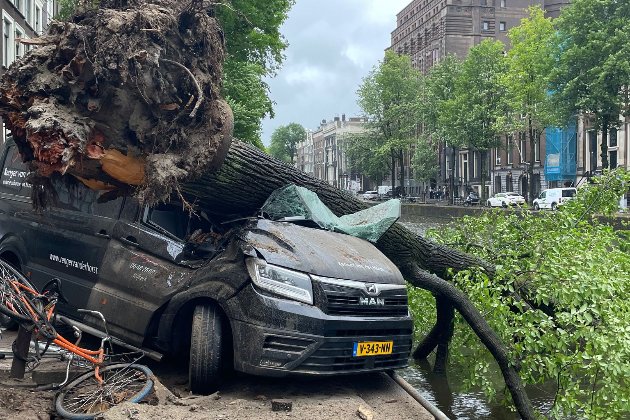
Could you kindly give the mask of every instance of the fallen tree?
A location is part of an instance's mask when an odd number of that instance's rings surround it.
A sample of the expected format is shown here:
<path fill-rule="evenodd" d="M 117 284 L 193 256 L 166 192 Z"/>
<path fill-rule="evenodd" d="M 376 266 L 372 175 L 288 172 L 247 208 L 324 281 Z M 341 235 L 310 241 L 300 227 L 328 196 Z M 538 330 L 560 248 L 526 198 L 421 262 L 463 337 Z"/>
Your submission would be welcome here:
<path fill-rule="evenodd" d="M 0 84 L 0 112 L 11 130 L 23 158 L 32 165 L 36 207 L 44 205 L 51 185 L 46 179 L 56 174 L 76 177 L 90 187 L 122 194 L 134 194 L 149 204 L 165 200 L 174 192 L 196 205 L 225 218 L 254 215 L 272 191 L 291 183 L 311 189 L 338 215 L 356 212 L 367 206 L 347 193 L 309 176 L 242 142 L 231 142 L 232 115 L 219 94 L 223 53 L 220 29 L 199 0 L 184 4 L 173 0 L 148 1 L 102 1 L 101 8 L 77 14 L 69 23 L 53 23 L 48 35 L 36 41 L 41 46 L 10 68 Z M 449 273 L 480 266 L 492 276 L 493 267 L 467 254 L 431 242 L 396 224 L 377 242 L 377 247 L 395 263 L 409 282 L 438 296 L 440 307 L 452 319 L 451 305 L 462 315 L 496 359 L 520 415 L 527 420 L 536 417 L 506 348 L 472 303 L 447 280 Z M 421 346 L 427 354 L 440 344 L 442 357 L 451 335 L 441 333 L 443 325 L 439 323 Z"/>

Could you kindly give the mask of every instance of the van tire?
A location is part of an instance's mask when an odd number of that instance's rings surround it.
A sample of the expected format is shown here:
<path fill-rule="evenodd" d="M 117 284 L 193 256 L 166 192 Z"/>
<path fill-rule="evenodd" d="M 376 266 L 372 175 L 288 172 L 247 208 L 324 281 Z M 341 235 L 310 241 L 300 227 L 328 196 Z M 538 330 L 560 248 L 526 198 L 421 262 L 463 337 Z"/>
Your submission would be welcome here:
<path fill-rule="evenodd" d="M 538 211 L 539 209 L 540 211 L 540 207 L 538 203 L 534 203 L 534 210 Z"/>
<path fill-rule="evenodd" d="M 551 210 L 555 211 L 556 209 L 557 211 L 557 205 L 556 203 L 552 203 L 551 208 Z"/>
<path fill-rule="evenodd" d="M 196 306 L 193 313 L 191 332 L 189 367 L 189 374 L 190 390 L 195 394 L 208 394 L 215 391 L 221 382 L 222 376 L 222 362 L 224 362 L 223 317 L 216 305 L 205 303 Z"/>

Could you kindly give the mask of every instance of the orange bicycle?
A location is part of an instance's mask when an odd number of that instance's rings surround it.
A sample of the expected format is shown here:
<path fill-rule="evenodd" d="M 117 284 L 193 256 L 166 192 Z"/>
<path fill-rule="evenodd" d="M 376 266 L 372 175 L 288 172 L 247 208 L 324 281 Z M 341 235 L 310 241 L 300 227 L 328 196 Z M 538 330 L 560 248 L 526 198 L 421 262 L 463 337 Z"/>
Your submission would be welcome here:
<path fill-rule="evenodd" d="M 18 271 L 0 259 L 0 312 L 12 318 L 22 327 L 33 332 L 35 339 L 46 341 L 46 349 L 51 343 L 71 354 L 67 369 L 66 380 L 57 386 L 60 390 L 55 399 L 55 406 L 58 414 L 65 418 L 86 420 L 91 419 L 114 406 L 126 402 L 141 402 L 153 389 L 152 372 L 145 366 L 134 363 L 112 363 L 115 355 L 104 348 L 107 343 L 111 349 L 111 338 L 108 334 L 104 317 L 99 311 L 79 310 L 100 317 L 105 325 L 105 335 L 98 350 L 91 350 L 79 346 L 81 331 L 64 317 L 58 317 L 61 321 L 70 324 L 79 339 L 74 343 L 61 336 L 54 327 L 56 302 L 62 298 L 58 279 L 48 282 L 41 293 Z M 75 355 L 94 367 L 93 371 L 85 373 L 68 383 L 70 366 Z"/>

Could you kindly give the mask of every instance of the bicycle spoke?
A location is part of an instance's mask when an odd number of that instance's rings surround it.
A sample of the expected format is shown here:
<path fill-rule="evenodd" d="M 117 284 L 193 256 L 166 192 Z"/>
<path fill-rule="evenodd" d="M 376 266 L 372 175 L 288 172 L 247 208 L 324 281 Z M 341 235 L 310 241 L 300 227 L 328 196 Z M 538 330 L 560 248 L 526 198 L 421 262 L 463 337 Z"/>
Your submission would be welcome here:
<path fill-rule="evenodd" d="M 110 372 L 103 376 L 103 384 L 99 384 L 95 377 L 89 378 L 81 385 L 80 390 L 73 389 L 68 391 L 64 398 L 64 405 L 68 411 L 79 413 L 94 413 L 106 410 L 129 399 L 138 393 L 144 386 L 148 379 L 145 373 L 135 369 L 126 368 L 115 370 L 110 376 Z"/>

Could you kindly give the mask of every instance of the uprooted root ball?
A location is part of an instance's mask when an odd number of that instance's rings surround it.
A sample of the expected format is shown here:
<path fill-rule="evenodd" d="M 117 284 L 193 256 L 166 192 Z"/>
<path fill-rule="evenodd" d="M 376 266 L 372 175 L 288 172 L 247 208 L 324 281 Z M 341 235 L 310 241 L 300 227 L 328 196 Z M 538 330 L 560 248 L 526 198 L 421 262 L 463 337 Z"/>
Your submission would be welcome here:
<path fill-rule="evenodd" d="M 84 11 L 67 23 L 53 21 L 46 36 L 27 41 L 38 46 L 8 69 L 0 84 L 0 112 L 24 159 L 31 162 L 35 180 L 48 177 L 55 173 L 75 175 L 92 188 L 128 190 L 131 186 L 141 198 L 150 203 L 166 199 L 180 182 L 196 178 L 203 172 L 220 166 L 230 144 L 233 122 L 231 111 L 220 95 L 224 51 L 222 33 L 216 22 L 199 2 L 154 1 L 104 2 L 110 7 Z"/>

